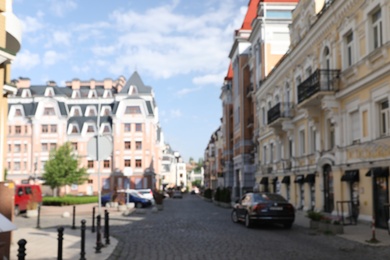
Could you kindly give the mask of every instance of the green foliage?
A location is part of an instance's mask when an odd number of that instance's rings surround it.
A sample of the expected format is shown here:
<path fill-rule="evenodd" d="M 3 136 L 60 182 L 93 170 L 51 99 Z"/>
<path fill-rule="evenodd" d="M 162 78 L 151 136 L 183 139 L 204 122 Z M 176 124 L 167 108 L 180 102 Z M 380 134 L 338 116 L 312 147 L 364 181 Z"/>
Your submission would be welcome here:
<path fill-rule="evenodd" d="M 43 199 L 42 204 L 48 206 L 57 206 L 74 205 L 81 204 L 98 203 L 98 196 L 76 196 L 66 195 L 68 196 L 60 197 L 49 197 L 47 196 L 43 197 Z"/>
<path fill-rule="evenodd" d="M 78 158 L 73 154 L 72 145 L 68 142 L 50 153 L 50 158 L 45 165 L 43 177 L 45 181 L 46 185 L 50 186 L 52 189 L 61 187 L 66 185 L 77 184 L 82 184 L 88 179 L 88 175 L 85 168 L 79 168 Z"/>
<path fill-rule="evenodd" d="M 196 180 L 192 182 L 192 186 L 194 187 L 195 186 L 199 188 L 200 186 L 201 188 L 201 180 Z"/>
<path fill-rule="evenodd" d="M 221 188 L 223 189 L 218 188 L 217 189 L 214 196 L 214 200 L 221 202 L 230 203 L 231 201 L 231 194 L 229 189 L 227 188 Z"/>
<path fill-rule="evenodd" d="M 221 191 L 219 187 L 216 189 L 216 191 L 214 195 L 214 200 L 217 201 L 221 201 L 221 197 L 220 199 L 221 195 Z"/>
<path fill-rule="evenodd" d="M 6 169 L 4 169 L 4 173 L 3 177 L 4 175 L 4 180 L 7 180 L 8 170 Z"/>
<path fill-rule="evenodd" d="M 204 193 L 204 197 L 208 199 L 212 199 L 212 196 L 213 190 L 209 188 L 205 190 Z"/>
<path fill-rule="evenodd" d="M 319 220 L 323 219 L 323 214 L 319 213 L 321 212 L 312 211 L 308 211 L 306 216 L 310 219 L 314 221 L 321 221 Z"/>
<path fill-rule="evenodd" d="M 201 172 L 201 168 L 203 167 L 203 160 L 201 157 L 198 161 L 198 164 L 197 162 L 195 169 L 194 167 L 194 172 Z"/>

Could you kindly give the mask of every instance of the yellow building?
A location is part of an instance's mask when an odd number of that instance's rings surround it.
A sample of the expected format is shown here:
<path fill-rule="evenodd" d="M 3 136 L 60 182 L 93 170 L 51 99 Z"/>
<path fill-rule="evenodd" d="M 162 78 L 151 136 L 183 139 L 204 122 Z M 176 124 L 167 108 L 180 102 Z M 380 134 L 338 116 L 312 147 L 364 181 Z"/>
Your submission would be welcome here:
<path fill-rule="evenodd" d="M 260 129 L 258 156 L 261 166 L 256 175 L 256 182 L 261 184 L 264 178 L 274 180 L 271 191 L 279 192 L 290 200 L 298 209 L 323 211 L 335 215 L 350 217 L 347 221 L 363 220 L 370 221 L 374 217 L 378 227 L 386 227 L 387 217 L 385 205 L 389 203 L 390 127 L 390 26 L 390 2 L 381 0 L 346 0 L 342 1 L 324 0 L 301 0 L 294 11 L 290 32 L 291 45 L 287 53 L 264 80 L 261 87 L 256 93 L 258 108 L 267 112 L 258 114 Z"/>
<path fill-rule="evenodd" d="M 6 165 L 6 157 L 8 149 L 6 138 L 7 128 L 8 106 L 7 95 L 16 93 L 16 87 L 11 85 L 11 63 L 14 59 L 21 46 L 21 23 L 12 11 L 12 0 L 0 0 L 0 90 L 2 94 L 0 97 L 0 145 L 1 149 L 0 164 L 0 181 L 4 181 L 4 177 Z"/>

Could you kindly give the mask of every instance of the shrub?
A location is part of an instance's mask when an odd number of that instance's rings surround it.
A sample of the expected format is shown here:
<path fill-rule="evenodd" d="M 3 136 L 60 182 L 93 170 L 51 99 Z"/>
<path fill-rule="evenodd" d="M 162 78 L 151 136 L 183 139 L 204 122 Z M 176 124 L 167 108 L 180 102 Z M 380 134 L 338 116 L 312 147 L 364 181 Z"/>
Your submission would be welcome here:
<path fill-rule="evenodd" d="M 204 197 L 208 199 L 212 199 L 212 189 L 209 188 L 205 190 L 204 193 Z"/>
<path fill-rule="evenodd" d="M 217 188 L 215 193 L 214 196 L 214 200 L 217 201 L 221 201 L 221 193 L 222 193 L 220 189 L 221 188 Z"/>
<path fill-rule="evenodd" d="M 323 219 L 324 217 L 320 212 L 312 211 L 308 211 L 306 217 L 307 217 L 312 220 L 315 221 L 319 221 Z"/>
<path fill-rule="evenodd" d="M 221 193 L 221 201 L 226 203 L 230 203 L 231 201 L 231 194 L 229 189 L 228 188 L 224 188 Z"/>
<path fill-rule="evenodd" d="M 59 206 L 72 205 L 81 204 L 98 203 L 98 196 L 71 196 L 57 197 L 53 197 L 45 196 L 47 197 L 43 197 L 42 204 L 48 206 Z"/>

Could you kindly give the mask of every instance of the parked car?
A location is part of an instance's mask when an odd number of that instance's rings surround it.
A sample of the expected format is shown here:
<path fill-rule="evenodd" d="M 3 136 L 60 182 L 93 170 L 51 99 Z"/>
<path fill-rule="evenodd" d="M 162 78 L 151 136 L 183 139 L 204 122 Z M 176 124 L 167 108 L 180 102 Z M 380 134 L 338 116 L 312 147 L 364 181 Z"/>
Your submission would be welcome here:
<path fill-rule="evenodd" d="M 150 189 L 136 189 L 137 192 L 141 193 L 143 197 L 149 199 L 152 203 L 153 206 L 155 204 L 155 200 L 153 195 L 153 191 Z"/>
<path fill-rule="evenodd" d="M 40 185 L 30 184 L 17 184 L 19 185 L 15 185 L 14 208 L 14 214 L 19 216 L 20 212 L 26 211 L 29 208 L 33 209 L 35 208 L 36 209 L 38 205 L 42 203 L 42 193 Z"/>
<path fill-rule="evenodd" d="M 129 190 L 120 190 L 117 192 L 115 200 L 120 203 L 124 203 L 123 204 L 132 202 L 133 203 L 134 203 L 136 208 L 142 208 L 147 207 L 152 205 L 152 204 L 151 200 L 144 198 L 142 194 L 136 190 L 132 190 L 128 189 Z M 101 196 L 101 205 L 104 206 L 109 202 L 113 200 L 113 195 L 112 193 L 108 193 Z"/>
<path fill-rule="evenodd" d="M 284 197 L 278 194 L 270 193 L 261 192 L 257 193 L 248 193 L 244 195 L 241 199 L 237 201 L 231 213 L 232 222 L 236 223 L 240 221 L 244 222 L 246 227 L 251 227 L 255 222 L 262 223 L 277 223 L 282 224 L 286 228 L 291 228 L 293 223 L 295 219 L 295 209 L 292 204 L 287 201 Z"/>
<path fill-rule="evenodd" d="M 172 198 L 183 198 L 182 193 L 180 190 L 174 190 L 172 194 Z"/>

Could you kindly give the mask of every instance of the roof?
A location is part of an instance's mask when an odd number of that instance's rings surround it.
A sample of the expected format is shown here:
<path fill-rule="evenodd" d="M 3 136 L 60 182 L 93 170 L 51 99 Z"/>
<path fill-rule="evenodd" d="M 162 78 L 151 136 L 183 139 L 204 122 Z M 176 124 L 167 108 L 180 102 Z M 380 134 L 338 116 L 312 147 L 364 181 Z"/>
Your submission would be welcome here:
<path fill-rule="evenodd" d="M 129 92 L 130 86 L 136 86 L 138 91 L 138 93 L 151 93 L 151 90 L 152 88 L 148 86 L 145 86 L 139 74 L 135 71 L 126 83 L 122 90 L 121 89 L 120 93 L 126 94 Z"/>
<path fill-rule="evenodd" d="M 244 19 L 241 29 L 246 30 L 251 30 L 252 28 L 251 23 L 252 25 L 252 21 L 257 17 L 257 10 L 260 0 L 250 0 L 249 4 L 248 2 L 248 7 L 247 12 Z"/>

